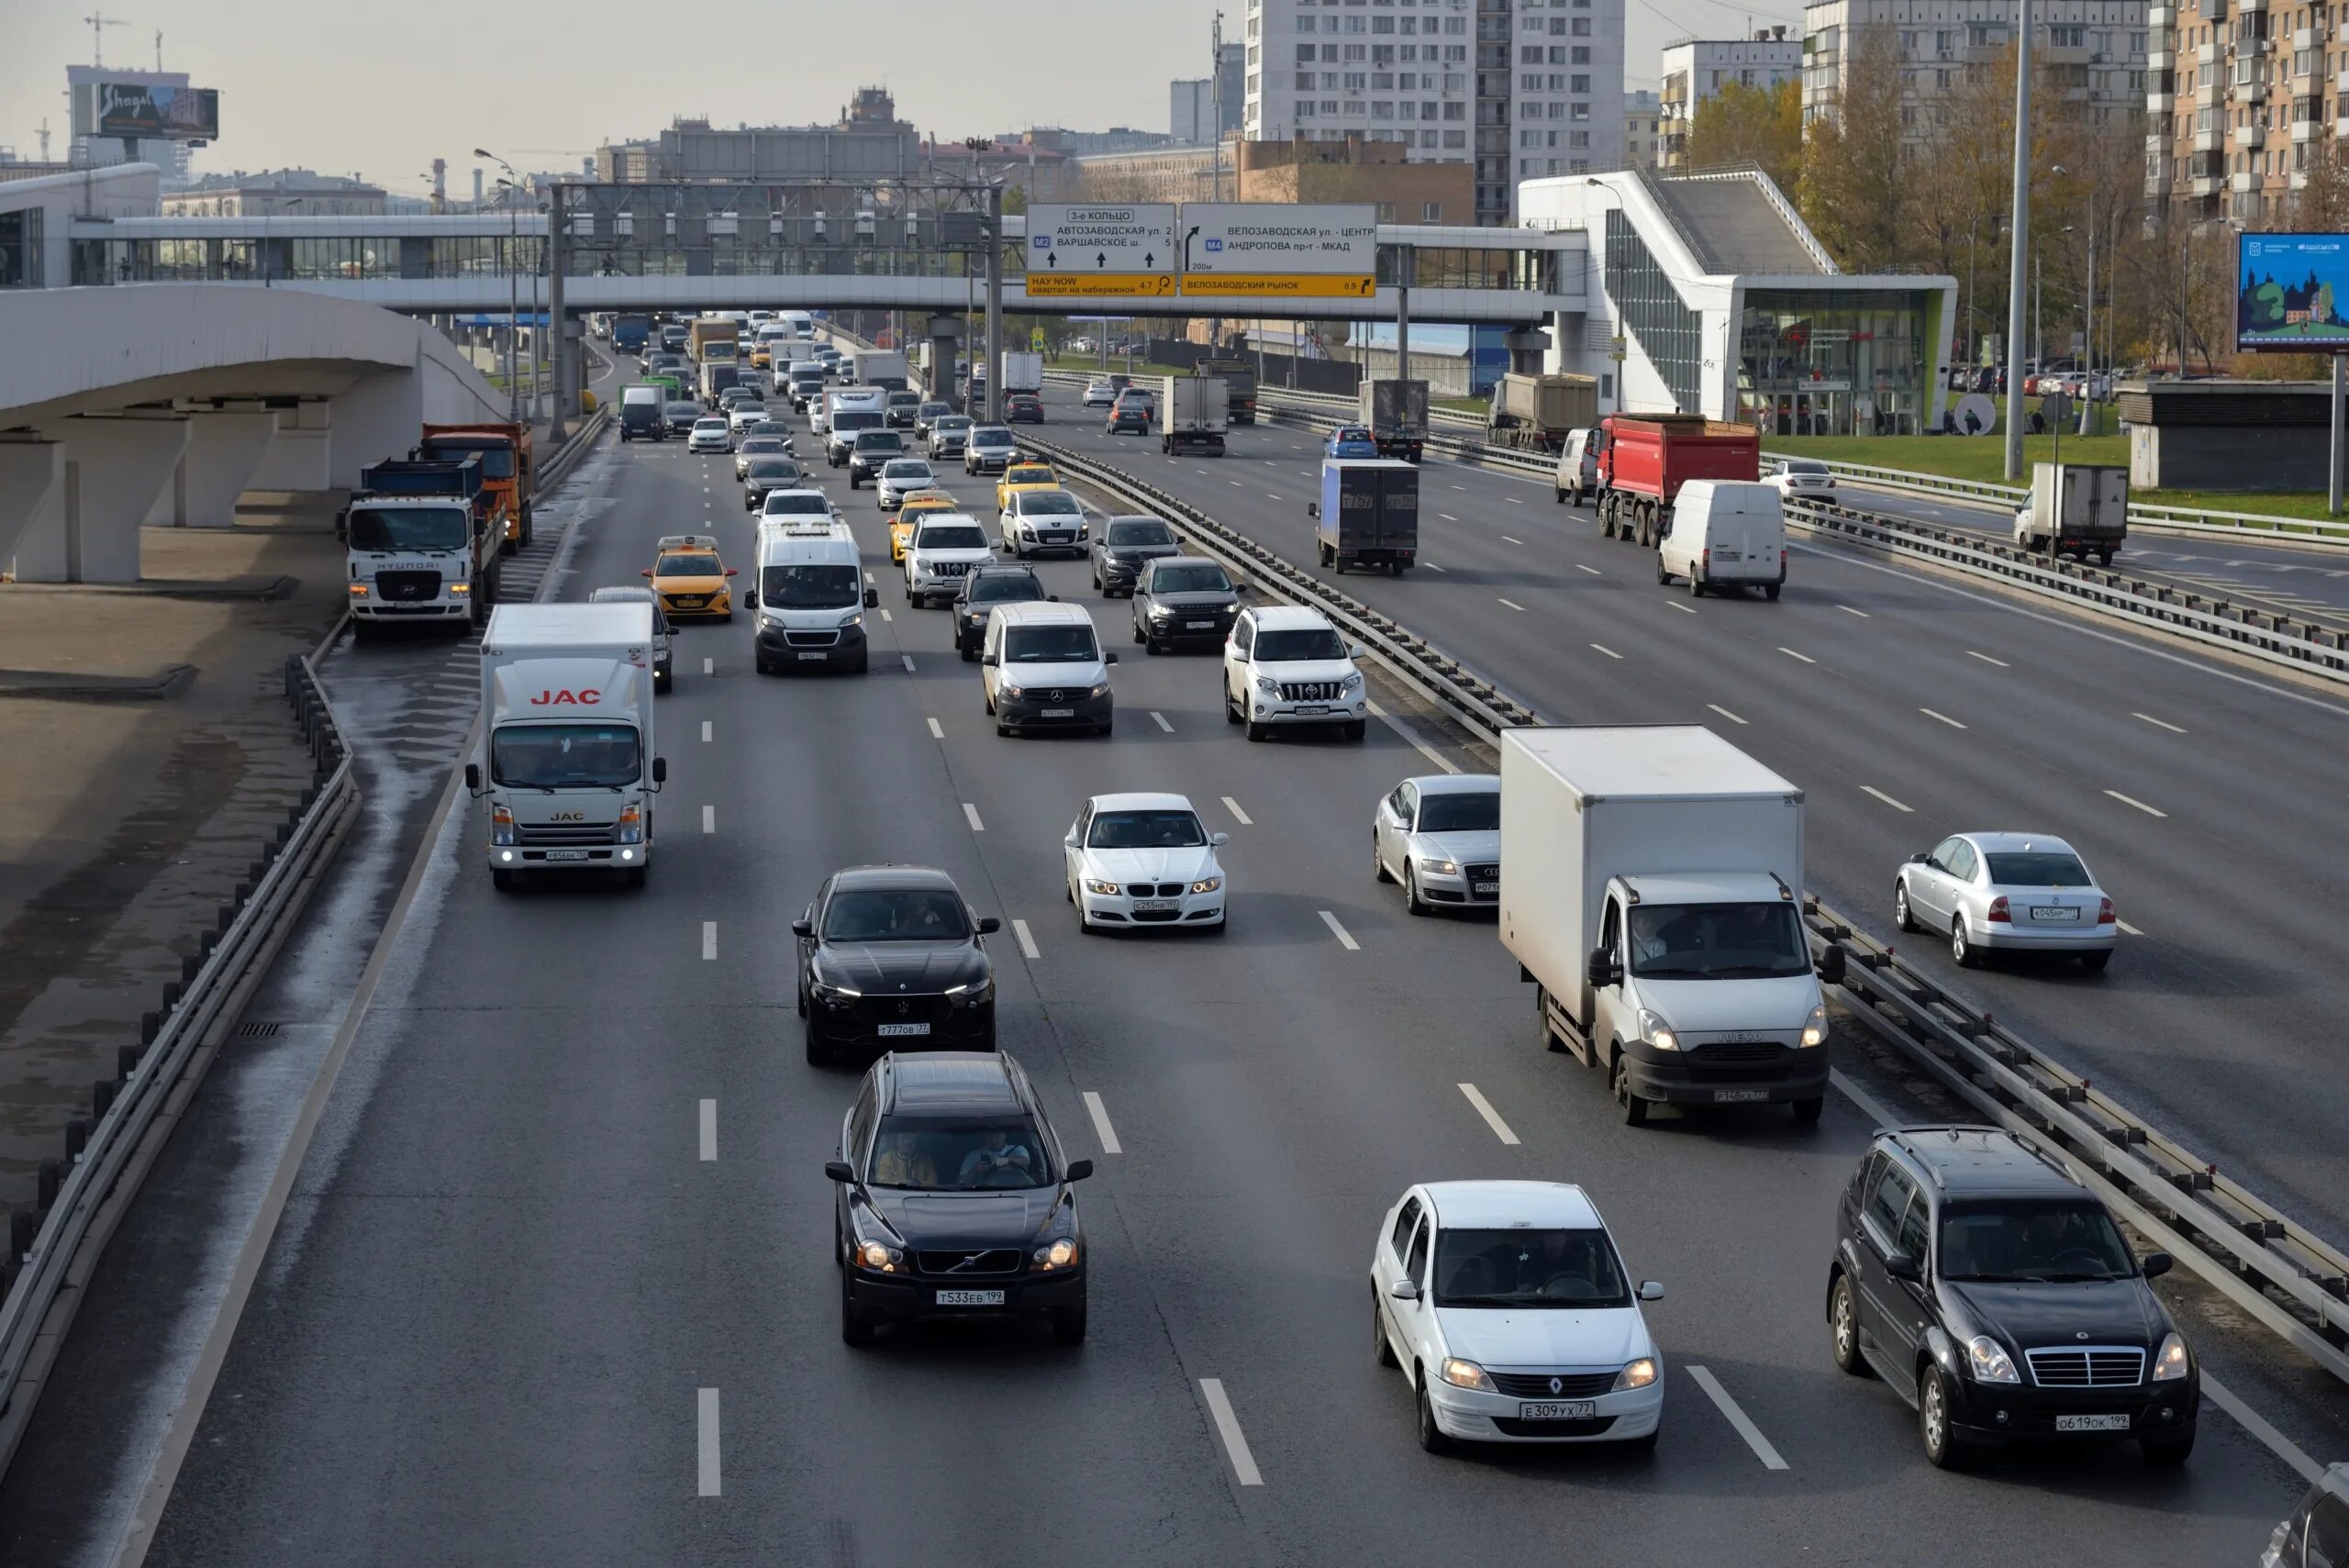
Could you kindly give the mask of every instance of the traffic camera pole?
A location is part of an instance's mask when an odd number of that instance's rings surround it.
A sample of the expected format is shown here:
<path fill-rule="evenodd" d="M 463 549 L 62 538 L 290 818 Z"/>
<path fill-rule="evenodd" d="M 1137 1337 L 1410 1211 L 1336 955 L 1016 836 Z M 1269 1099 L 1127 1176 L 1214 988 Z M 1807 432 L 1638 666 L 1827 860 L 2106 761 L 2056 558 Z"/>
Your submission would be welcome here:
<path fill-rule="evenodd" d="M 2015 129 L 2011 206 L 2011 253 L 2008 343 L 2007 422 L 2004 458 L 2004 478 L 2013 484 L 2023 474 L 2023 440 L 2022 344 L 2026 317 L 2026 284 L 2030 254 L 2029 237 L 2030 62 L 2034 22 L 2032 0 L 2019 0 Z"/>

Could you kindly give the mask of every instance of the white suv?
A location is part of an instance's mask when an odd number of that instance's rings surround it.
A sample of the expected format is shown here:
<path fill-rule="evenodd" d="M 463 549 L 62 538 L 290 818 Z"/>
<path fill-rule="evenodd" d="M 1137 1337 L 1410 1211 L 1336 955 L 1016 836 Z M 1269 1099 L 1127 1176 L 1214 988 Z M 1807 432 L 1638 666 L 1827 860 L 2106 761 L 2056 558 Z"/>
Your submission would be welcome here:
<path fill-rule="evenodd" d="M 905 593 L 907 603 L 920 606 L 934 596 L 952 599 L 973 567 L 994 560 L 994 549 L 978 520 L 965 513 L 933 512 L 922 514 L 905 552 Z"/>
<path fill-rule="evenodd" d="M 1363 655 L 1362 648 L 1346 644 L 1333 625 L 1321 613 L 1303 606 L 1256 606 L 1241 611 L 1224 647 L 1221 695 L 1228 722 L 1245 725 L 1249 740 L 1262 740 L 1274 727 L 1342 725 L 1346 740 L 1362 740 L 1366 733 L 1368 709 L 1364 677 L 1353 662 Z"/>

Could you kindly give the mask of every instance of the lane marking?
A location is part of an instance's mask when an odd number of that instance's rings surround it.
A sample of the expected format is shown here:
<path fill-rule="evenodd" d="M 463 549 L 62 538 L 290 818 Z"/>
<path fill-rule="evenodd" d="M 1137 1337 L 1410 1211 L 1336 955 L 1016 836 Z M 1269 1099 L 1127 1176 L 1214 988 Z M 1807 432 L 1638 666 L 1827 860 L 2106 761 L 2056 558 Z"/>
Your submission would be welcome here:
<path fill-rule="evenodd" d="M 705 657 L 703 662 L 704 668 L 702 673 L 706 675 L 714 674 L 714 657 Z"/>
<path fill-rule="evenodd" d="M 1696 609 L 1675 599 L 1667 599 L 1664 601 L 1666 606 L 1681 612 L 1695 615 L 1698 613 Z"/>
<path fill-rule="evenodd" d="M 1520 1141 L 1484 1095 L 1474 1084 L 1463 1082 L 1456 1085 L 1503 1144 L 1516 1146 Z"/>
<path fill-rule="evenodd" d="M 1741 725 L 1746 725 L 1749 721 L 1719 705 L 1708 704 L 1709 709 L 1732 722 Z"/>
<path fill-rule="evenodd" d="M 974 805 L 968 803 L 963 803 L 963 809 L 971 830 L 974 832 L 984 831 L 984 826 Z"/>
<path fill-rule="evenodd" d="M 942 728 L 939 720 L 934 717 L 927 717 L 926 721 L 930 733 L 935 740 L 943 740 L 945 737 Z"/>
<path fill-rule="evenodd" d="M 1438 513 L 1439 517 L 1444 520 L 1457 522 L 1461 520 L 1455 515 Z"/>
<path fill-rule="evenodd" d="M 1465 492 L 1466 486 L 1455 484 L 1451 486 L 1453 490 Z"/>
<path fill-rule="evenodd" d="M 705 961 L 713 961 L 717 958 L 718 923 L 712 920 L 703 922 L 702 938 L 702 956 Z"/>
<path fill-rule="evenodd" d="M 1435 750 L 1411 723 L 1397 716 L 1389 713 L 1375 701 L 1366 703 L 1369 713 L 1385 723 L 1402 739 L 1447 774 L 1461 773 L 1459 766 Z"/>
<path fill-rule="evenodd" d="M 1889 1129 L 1908 1125 L 1907 1118 L 1898 1118 L 1871 1095 L 1861 1088 L 1840 1069 L 1831 1068 L 1830 1078 L 1831 1085 L 1846 1096 L 1878 1128 Z"/>
<path fill-rule="evenodd" d="M 1520 613 L 1524 612 L 1525 607 L 1505 597 L 1500 597 L 1497 601 L 1505 606 Z"/>
<path fill-rule="evenodd" d="M 718 1496 L 721 1490 L 719 1407 L 719 1391 L 712 1386 L 697 1389 L 697 1495 L 704 1497 Z"/>
<path fill-rule="evenodd" d="M 1159 712 L 1152 709 L 1150 716 L 1156 723 L 1163 731 L 1170 734 L 1174 732 L 1174 728 L 1168 720 Z"/>
<path fill-rule="evenodd" d="M 1862 785 L 1863 791 L 1882 802 L 1905 814 L 1912 814 L 1912 808 L 1873 786 Z"/>
<path fill-rule="evenodd" d="M 872 572 L 868 570 L 863 573 L 865 582 L 868 586 L 875 585 L 875 579 Z"/>
<path fill-rule="evenodd" d="M 1847 605 L 1838 605 L 1836 607 L 1861 618 L 1872 618 L 1868 612 L 1862 611 Z"/>
<path fill-rule="evenodd" d="M 1267 493 L 1266 498 L 1276 502 L 1283 501 L 1284 497 L 1276 494 Z"/>
<path fill-rule="evenodd" d="M 1041 955 L 1028 924 L 1023 918 L 1014 918 L 1011 923 L 1014 934 L 1025 958 L 1032 961 L 1040 959 Z"/>
<path fill-rule="evenodd" d="M 1686 1368 L 1766 1469 L 1782 1472 L 1789 1468 L 1778 1452 L 1705 1366 L 1691 1364 Z"/>
<path fill-rule="evenodd" d="M 1623 656 L 1609 648 L 1603 645 L 1593 642 L 1588 645 L 1609 658 L 1620 661 Z"/>
<path fill-rule="evenodd" d="M 1501 535 L 1500 537 L 1504 541 L 1521 547 L 1524 542 L 1510 536 Z"/>
<path fill-rule="evenodd" d="M 1331 911 L 1322 910 L 1318 912 L 1321 919 L 1346 951 L 1360 951 L 1359 946 Z"/>
<path fill-rule="evenodd" d="M 915 673 L 916 669 L 913 658 L 909 655 L 901 655 L 902 663 L 907 673 Z"/>
<path fill-rule="evenodd" d="M 1252 819 L 1230 795 L 1223 795 L 1220 801 L 1235 818 L 1242 825 L 1253 826 Z"/>
<path fill-rule="evenodd" d="M 1928 707 L 1920 707 L 1920 712 L 1950 727 L 1963 730 L 1967 729 L 1968 726 Z"/>
<path fill-rule="evenodd" d="M 1425 562 L 1418 563 L 1422 569 L 1441 573 L 1445 573 L 1447 569 L 1436 563 Z"/>
<path fill-rule="evenodd" d="M 1234 487 L 1241 487 L 1242 483 L 1235 479 L 1228 482 Z"/>
<path fill-rule="evenodd" d="M 1201 1378 L 1200 1386 L 1239 1484 L 1243 1486 L 1257 1486 L 1263 1484 L 1261 1475 L 1252 1459 L 1237 1418 L 1219 1379 Z"/>
<path fill-rule="evenodd" d="M 2141 712 L 2132 712 L 2132 716 L 2147 723 L 2180 735 L 2188 733 L 2183 728 Z"/>
<path fill-rule="evenodd" d="M 1086 1106 L 1104 1152 L 1111 1154 L 1122 1153 L 1122 1148 L 1113 1129 L 1100 1095 L 1094 1091 L 1084 1091 L 1082 1096 Z"/>
<path fill-rule="evenodd" d="M 1577 570 L 1592 575 L 1605 575 L 1602 572 L 1580 563 L 1575 563 Z"/>
<path fill-rule="evenodd" d="M 701 721 L 700 733 L 700 738 L 703 743 L 709 743 L 713 738 L 713 721 L 706 719 Z"/>
<path fill-rule="evenodd" d="M 715 1162 L 718 1158 L 717 1102 L 715 1098 L 701 1098 L 698 1103 L 698 1141 L 699 1160 L 706 1162 Z"/>
<path fill-rule="evenodd" d="M 714 814 L 714 806 L 705 804 L 702 808 L 702 829 L 705 834 L 715 834 Z"/>
<path fill-rule="evenodd" d="M 2297 1471 L 2304 1480 L 2313 1485 L 2323 1478 L 2326 1470 L 2206 1370 L 2201 1373 L 2200 1386 L 2222 1410 Z"/>
<path fill-rule="evenodd" d="M 1816 664 L 1815 660 L 1802 653 L 1781 645 L 1777 651 L 1807 664 Z"/>
<path fill-rule="evenodd" d="M 1504 499 L 1509 504 L 1521 504 L 1520 498 L 1514 496 L 1508 496 Z"/>
<path fill-rule="evenodd" d="M 2145 934 L 2139 929 L 2124 920 L 2116 919 L 2116 923 L 2121 930 L 2134 937 L 2142 937 Z"/>
<path fill-rule="evenodd" d="M 885 606 L 882 606 L 879 612 L 884 622 L 893 622 L 893 616 L 891 610 Z"/>
<path fill-rule="evenodd" d="M 2165 818 L 2167 814 L 2131 796 L 2114 790 L 2107 789 L 2103 793 L 2113 798 L 2157 818 Z"/>
<path fill-rule="evenodd" d="M 2007 662 L 1973 650 L 1965 651 L 1969 656 L 2000 668 L 2011 668 Z"/>

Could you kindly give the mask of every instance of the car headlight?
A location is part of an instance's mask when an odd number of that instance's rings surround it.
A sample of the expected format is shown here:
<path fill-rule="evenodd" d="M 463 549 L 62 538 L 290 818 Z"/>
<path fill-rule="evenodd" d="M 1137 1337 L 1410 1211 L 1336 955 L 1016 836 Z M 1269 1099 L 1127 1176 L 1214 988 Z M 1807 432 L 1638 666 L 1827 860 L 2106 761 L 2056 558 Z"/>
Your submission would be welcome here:
<path fill-rule="evenodd" d="M 1680 1049 L 1676 1034 L 1662 1017 L 1650 1009 L 1641 1007 L 1637 1014 L 1638 1033 L 1654 1049 L 1664 1051 L 1676 1051 Z"/>
<path fill-rule="evenodd" d="M 1219 876 L 1203 878 L 1193 882 L 1190 885 L 1190 892 L 1194 894 L 1208 894 L 1219 891 L 1222 885 L 1222 880 Z"/>
<path fill-rule="evenodd" d="M 1116 895 L 1119 891 L 1119 884 L 1112 881 L 1088 878 L 1085 882 L 1085 890 L 1093 894 L 1102 895 Z"/>
<path fill-rule="evenodd" d="M 2177 1332 L 2172 1331 L 2165 1336 L 2155 1358 L 2152 1378 L 2154 1382 L 2171 1381 L 2184 1378 L 2190 1369 L 2190 1362 L 2183 1339 Z"/>
<path fill-rule="evenodd" d="M 1350 673 L 1341 682 L 1341 691 L 1349 692 L 1361 688 L 1364 678 L 1358 671 Z"/>
<path fill-rule="evenodd" d="M 875 1240 L 861 1242 L 855 1250 L 855 1258 L 860 1266 L 879 1273 L 896 1273 L 904 1262 L 904 1254 L 902 1251 Z"/>
<path fill-rule="evenodd" d="M 1828 1021 L 1826 1009 L 1823 1003 L 1814 1006 L 1807 1018 L 1800 1036 L 1800 1045 L 1805 1048 L 1816 1047 L 1824 1043 L 1828 1036 Z"/>
<path fill-rule="evenodd" d="M 1063 1238 L 1033 1250 L 1030 1262 L 1041 1271 L 1063 1270 L 1073 1266 L 1077 1262 L 1080 1252 L 1079 1243 L 1072 1238 Z"/>
<path fill-rule="evenodd" d="M 785 622 L 779 617 L 762 614 L 758 623 L 761 630 L 780 632 L 785 628 Z"/>
<path fill-rule="evenodd" d="M 847 617 L 840 622 L 840 628 L 843 630 L 862 625 L 863 617 L 861 612 Z"/>
<path fill-rule="evenodd" d="M 1089 689 L 1088 697 L 1098 698 L 1108 695 L 1110 687 L 1107 681 L 1094 685 Z"/>
<path fill-rule="evenodd" d="M 513 846 L 516 841 L 515 822 L 510 811 L 506 806 L 493 806 L 491 815 L 492 846 Z"/>
<path fill-rule="evenodd" d="M 1255 689 L 1262 694 L 1277 696 L 1279 689 L 1278 682 L 1268 676 L 1257 676 L 1254 682 Z"/>
<path fill-rule="evenodd" d="M 856 989 L 821 981 L 817 981 L 811 984 L 811 992 L 816 998 L 829 1005 L 842 1005 L 861 997 L 862 992 Z"/>
<path fill-rule="evenodd" d="M 617 841 L 622 844 L 638 844 L 643 842 L 642 815 L 640 806 L 629 805 L 620 812 L 617 826 Z"/>
<path fill-rule="evenodd" d="M 1453 1386 L 1487 1392 L 1496 1392 L 1494 1385 L 1484 1369 L 1475 1362 L 1454 1357 L 1447 1357 L 1440 1363 L 1438 1373 L 1442 1380 Z"/>
<path fill-rule="evenodd" d="M 1174 612 L 1168 606 L 1153 604 L 1148 611 L 1149 618 L 1154 621 L 1168 621 L 1174 619 Z"/>
<path fill-rule="evenodd" d="M 1966 1341 L 1969 1371 L 1975 1381 L 1987 1384 L 2017 1384 L 2021 1381 L 2014 1364 L 2006 1350 L 1994 1339 L 1987 1335 L 1977 1335 Z"/>
<path fill-rule="evenodd" d="M 1644 1388 L 1655 1383 L 1659 1374 L 1657 1364 L 1653 1358 L 1637 1358 L 1626 1365 L 1619 1374 L 1610 1391 L 1617 1392 Z"/>
<path fill-rule="evenodd" d="M 1454 862 L 1448 860 L 1423 860 L 1421 863 L 1425 871 L 1434 874 L 1450 875 L 1456 874 L 1457 867 Z"/>
<path fill-rule="evenodd" d="M 1000 699 L 1019 700 L 1024 696 L 1024 687 L 1007 684 L 999 685 L 997 695 Z"/>

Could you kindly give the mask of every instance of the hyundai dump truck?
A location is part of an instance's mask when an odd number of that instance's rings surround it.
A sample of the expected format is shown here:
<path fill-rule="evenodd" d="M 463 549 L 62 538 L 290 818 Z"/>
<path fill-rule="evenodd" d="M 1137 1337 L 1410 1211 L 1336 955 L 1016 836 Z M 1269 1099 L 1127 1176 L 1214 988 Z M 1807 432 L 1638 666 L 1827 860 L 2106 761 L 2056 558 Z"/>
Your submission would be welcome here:
<path fill-rule="evenodd" d="M 1162 406 L 1162 453 L 1204 450 L 1219 457 L 1224 455 L 1229 417 L 1227 387 L 1219 376 L 1172 375 L 1163 377 L 1163 399 Z"/>
<path fill-rule="evenodd" d="M 440 624 L 461 633 L 486 619 L 495 602 L 500 576 L 496 539 L 504 521 L 499 494 L 488 484 L 481 453 L 466 453 L 445 460 L 393 460 L 364 467 L 341 523 L 347 550 L 348 598 L 355 639 L 364 640 L 387 625 Z"/>
<path fill-rule="evenodd" d="M 1358 422 L 1369 428 L 1382 456 L 1417 463 L 1420 461 L 1429 426 L 1429 385 L 1424 380 L 1375 379 L 1364 382 L 1358 387 Z"/>
<path fill-rule="evenodd" d="M 1594 439 L 1598 444 L 1598 511 L 1603 535 L 1653 548 L 1668 525 L 1671 506 L 1684 483 L 1693 479 L 1757 481 L 1761 475 L 1759 434 L 1749 426 L 1710 420 L 1700 415 L 1618 415 L 1602 420 Z"/>
<path fill-rule="evenodd" d="M 1598 422 L 1598 384 L 1595 378 L 1582 375 L 1508 373 L 1495 384 L 1488 405 L 1486 439 L 1489 443 L 1555 455 L 1563 447 L 1568 431 Z"/>
<path fill-rule="evenodd" d="M 2015 514 L 2013 541 L 2021 548 L 2056 556 L 2070 554 L 2084 563 L 2092 552 L 2107 566 L 2126 537 L 2129 499 L 2127 468 L 2078 463 L 2039 462 L 2034 463 L 2030 501 Z"/>
<path fill-rule="evenodd" d="M 1419 503 L 1419 470 L 1408 462 L 1388 459 L 1324 459 L 1320 500 L 1307 508 L 1318 525 L 1318 549 L 1320 564 L 1341 573 L 1353 567 L 1383 568 L 1397 577 L 1416 562 Z"/>
<path fill-rule="evenodd" d="M 1254 362 L 1246 359 L 1203 359 L 1194 365 L 1195 373 L 1218 377 L 1226 382 L 1230 424 L 1253 426 L 1257 419 L 1258 383 Z"/>
<path fill-rule="evenodd" d="M 505 520 L 501 549 L 508 555 L 534 541 L 532 500 L 536 480 L 533 433 L 529 424 L 479 421 L 463 425 L 427 425 L 422 428 L 422 440 L 413 455 L 420 459 L 459 458 L 469 452 L 480 453 L 488 487 L 498 493 Z"/>
<path fill-rule="evenodd" d="M 1802 1123 L 1819 1119 L 1829 1078 L 1828 1027 L 1822 987 L 1842 983 L 1842 952 L 1832 947 L 1815 969 L 1802 920 L 1804 793 L 1701 726 L 1516 728 L 1501 731 L 1499 938 L 1537 989 L 1537 1017 L 1543 1043 L 1605 1072 L 1626 1122 L 1642 1125 L 1651 1106 L 1788 1104 Z"/>
<path fill-rule="evenodd" d="M 665 762 L 655 751 L 653 725 L 652 605 L 638 602 L 502 606 L 492 615 L 481 654 L 484 726 L 480 752 L 464 769 L 468 793 L 488 801 L 487 855 L 495 886 L 507 890 L 519 872 L 599 872 L 621 874 L 630 885 L 642 885 L 654 841 L 654 798 L 665 778 Z"/>

